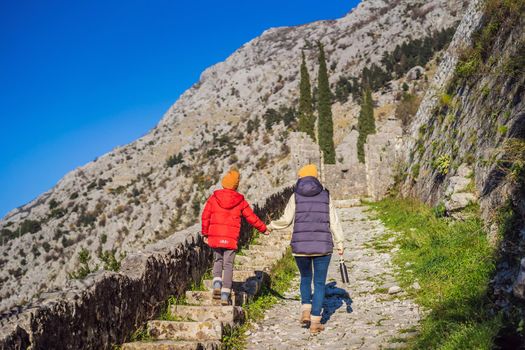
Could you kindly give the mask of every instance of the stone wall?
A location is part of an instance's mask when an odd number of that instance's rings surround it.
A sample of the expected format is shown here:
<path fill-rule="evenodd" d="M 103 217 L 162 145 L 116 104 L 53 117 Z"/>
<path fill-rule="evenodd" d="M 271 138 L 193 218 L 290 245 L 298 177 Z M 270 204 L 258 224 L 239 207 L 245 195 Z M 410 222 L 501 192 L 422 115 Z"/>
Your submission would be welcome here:
<path fill-rule="evenodd" d="M 367 194 L 374 200 L 379 200 L 387 194 L 388 190 L 394 183 L 394 176 L 401 163 L 404 159 L 403 137 L 403 132 L 400 121 L 394 118 L 387 120 L 375 134 L 368 135 L 365 145 L 365 155 Z"/>
<path fill-rule="evenodd" d="M 99 271 L 88 275 L 85 279 L 72 281 L 70 289 L 42 294 L 39 300 L 16 311 L 1 319 L 0 330 L 0 349 L 73 349 L 111 349 L 113 344 L 119 344 L 127 340 L 134 330 L 157 314 L 169 295 L 182 295 L 191 283 L 199 280 L 211 264 L 211 250 L 203 243 L 199 225 L 194 225 L 125 258 L 119 272 Z M 262 219 L 279 217 L 291 194 L 290 188 L 268 197 L 261 205 L 255 207 L 256 212 Z M 244 222 L 241 234 L 241 244 L 248 241 L 253 230 Z"/>
<path fill-rule="evenodd" d="M 337 157 L 341 160 L 337 164 L 331 165 L 322 163 L 322 157 L 318 144 L 313 141 L 306 133 L 300 132 L 294 132 L 290 133 L 288 144 L 291 152 L 291 167 L 295 174 L 303 166 L 309 163 L 316 164 L 319 170 L 319 176 L 322 183 L 331 191 L 331 195 L 334 199 L 353 198 L 361 197 L 366 195 L 366 185 L 365 166 L 357 161 L 357 154 L 355 150 L 356 139 L 354 130 L 344 139 L 342 144 L 336 150 Z"/>
<path fill-rule="evenodd" d="M 365 164 L 356 164 L 348 165 L 344 164 L 324 165 L 325 172 L 324 170 L 325 177 L 324 184 L 330 190 L 330 194 L 333 199 L 340 199 L 359 198 L 367 196 Z"/>
<path fill-rule="evenodd" d="M 2 349 L 25 349 L 29 338 L 32 349 L 108 349 L 113 344 L 122 342 L 138 326 L 158 312 L 161 305 L 171 295 L 181 295 L 191 282 L 197 280 L 204 272 L 211 262 L 211 253 L 209 248 L 203 244 L 197 224 L 151 246 L 144 250 L 128 256 L 124 261 L 119 272 L 100 271 L 89 275 L 83 280 L 74 281 L 69 289 L 55 292 L 45 293 L 18 316 L 22 323 L 12 319 L 6 320 L 10 325 L 21 327 L 14 336 L 13 330 L 7 334 L 3 328 L 0 334 L 0 344 Z"/>
<path fill-rule="evenodd" d="M 291 159 L 291 170 L 295 175 L 300 168 L 307 164 L 315 164 L 318 168 L 320 172 L 322 171 L 321 156 L 320 150 L 318 144 L 313 141 L 308 134 L 301 132 L 290 132 L 288 139 L 288 145 L 290 149 Z"/>

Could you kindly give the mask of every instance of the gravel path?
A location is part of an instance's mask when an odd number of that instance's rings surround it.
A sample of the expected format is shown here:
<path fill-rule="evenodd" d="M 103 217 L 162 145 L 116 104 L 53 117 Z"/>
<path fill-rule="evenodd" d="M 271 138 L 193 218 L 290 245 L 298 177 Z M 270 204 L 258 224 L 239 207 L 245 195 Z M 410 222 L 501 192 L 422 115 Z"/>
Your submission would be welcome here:
<path fill-rule="evenodd" d="M 419 307 L 407 297 L 405 292 L 396 285 L 391 258 L 392 247 L 385 248 L 384 243 L 378 243 L 378 238 L 388 232 L 381 222 L 370 218 L 366 207 L 338 208 L 339 216 L 343 223 L 346 239 L 345 257 L 351 282 L 348 286 L 341 285 L 338 267 L 338 258 L 334 255 L 329 270 L 327 295 L 325 299 L 323 319 L 327 319 L 326 330 L 319 335 L 311 336 L 307 328 L 302 328 L 297 320 L 300 306 L 298 284 L 298 277 L 294 282 L 291 290 L 284 295 L 284 299 L 267 312 L 263 321 L 253 325 L 248 334 L 247 349 L 395 349 L 404 347 L 403 339 L 413 335 L 421 314 Z M 373 248 L 379 244 L 383 247 L 379 249 Z"/>

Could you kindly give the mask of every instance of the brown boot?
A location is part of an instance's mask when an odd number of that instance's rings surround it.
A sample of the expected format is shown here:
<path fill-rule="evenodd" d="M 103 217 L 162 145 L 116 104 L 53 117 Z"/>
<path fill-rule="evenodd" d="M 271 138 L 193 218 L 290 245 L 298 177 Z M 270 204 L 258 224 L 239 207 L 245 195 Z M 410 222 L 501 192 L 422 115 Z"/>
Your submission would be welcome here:
<path fill-rule="evenodd" d="M 310 331 L 311 334 L 317 334 L 324 330 L 324 325 L 321 324 L 321 316 L 311 316 Z"/>
<path fill-rule="evenodd" d="M 311 321 L 311 304 L 302 304 L 301 307 L 300 323 L 303 325 L 309 326 Z"/>

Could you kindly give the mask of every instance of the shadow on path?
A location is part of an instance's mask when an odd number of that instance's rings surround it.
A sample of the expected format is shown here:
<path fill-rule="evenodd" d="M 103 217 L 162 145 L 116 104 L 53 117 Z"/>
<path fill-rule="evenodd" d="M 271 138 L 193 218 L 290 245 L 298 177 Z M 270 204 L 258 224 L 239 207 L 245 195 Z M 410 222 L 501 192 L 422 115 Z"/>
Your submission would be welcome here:
<path fill-rule="evenodd" d="M 337 282 L 333 281 L 325 285 L 325 298 L 323 302 L 323 309 L 321 323 L 326 323 L 330 318 L 336 311 L 338 309 L 345 304 L 347 313 L 351 313 L 353 311 L 351 306 L 352 300 L 346 290 L 336 286 Z"/>

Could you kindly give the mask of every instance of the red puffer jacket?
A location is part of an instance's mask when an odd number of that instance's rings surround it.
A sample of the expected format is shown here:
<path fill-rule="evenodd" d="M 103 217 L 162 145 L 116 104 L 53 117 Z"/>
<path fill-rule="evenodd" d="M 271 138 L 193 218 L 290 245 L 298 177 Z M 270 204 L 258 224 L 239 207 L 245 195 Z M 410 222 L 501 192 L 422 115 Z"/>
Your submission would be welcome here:
<path fill-rule="evenodd" d="M 242 194 L 230 189 L 216 190 L 213 195 L 208 199 L 202 214 L 202 234 L 208 238 L 208 245 L 213 248 L 237 249 L 237 243 L 239 236 L 241 224 L 241 216 L 245 217 L 247 221 L 259 231 L 266 232 L 266 226 L 257 216 L 252 210 Z"/>

